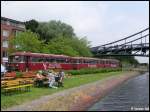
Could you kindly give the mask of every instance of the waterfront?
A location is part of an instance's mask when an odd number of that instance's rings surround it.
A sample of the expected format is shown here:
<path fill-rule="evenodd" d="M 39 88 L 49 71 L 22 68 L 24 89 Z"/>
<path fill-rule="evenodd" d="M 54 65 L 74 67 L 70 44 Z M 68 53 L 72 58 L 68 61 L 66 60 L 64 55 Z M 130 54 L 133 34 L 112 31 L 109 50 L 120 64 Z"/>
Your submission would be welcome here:
<path fill-rule="evenodd" d="M 102 99 L 89 108 L 88 111 L 120 111 L 127 110 L 125 111 L 132 110 L 139 110 L 137 109 L 145 110 L 149 110 L 149 73 L 145 73 L 145 74 L 135 77 L 131 79 L 130 79 L 122 85 L 121 85 L 117 88 L 112 91 L 112 92 Z"/>

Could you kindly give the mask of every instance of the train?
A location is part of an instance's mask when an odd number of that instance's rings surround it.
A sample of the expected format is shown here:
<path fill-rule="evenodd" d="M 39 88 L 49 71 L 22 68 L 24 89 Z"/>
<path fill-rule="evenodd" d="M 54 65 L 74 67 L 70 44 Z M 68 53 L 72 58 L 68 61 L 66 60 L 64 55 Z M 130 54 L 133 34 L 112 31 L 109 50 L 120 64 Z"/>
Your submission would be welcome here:
<path fill-rule="evenodd" d="M 23 52 L 15 52 L 10 55 L 8 60 L 7 67 L 11 72 L 12 70 L 19 71 L 34 71 L 38 70 L 55 69 L 72 70 L 77 70 L 85 68 L 115 68 L 120 67 L 120 61 L 116 59 L 103 59 L 88 57 L 73 57 L 65 55 L 47 54 L 41 53 Z"/>

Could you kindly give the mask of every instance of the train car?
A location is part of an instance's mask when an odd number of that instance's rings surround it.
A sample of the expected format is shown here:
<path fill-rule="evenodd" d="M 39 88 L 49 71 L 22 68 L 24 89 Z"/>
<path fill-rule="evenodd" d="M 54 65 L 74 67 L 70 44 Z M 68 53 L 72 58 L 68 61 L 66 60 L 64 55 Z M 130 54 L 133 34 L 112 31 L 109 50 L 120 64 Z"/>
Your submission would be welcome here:
<path fill-rule="evenodd" d="M 21 52 L 17 52 L 12 54 L 9 56 L 8 68 L 12 69 L 10 70 L 27 71 L 32 71 L 48 69 L 60 69 L 69 70 L 76 69 L 76 70 L 84 68 L 102 68 L 106 67 L 110 68 L 119 67 L 119 61 L 115 59 L 102 59 L 86 57 L 72 57 L 64 55 L 45 54 L 41 53 L 22 52 Z"/>

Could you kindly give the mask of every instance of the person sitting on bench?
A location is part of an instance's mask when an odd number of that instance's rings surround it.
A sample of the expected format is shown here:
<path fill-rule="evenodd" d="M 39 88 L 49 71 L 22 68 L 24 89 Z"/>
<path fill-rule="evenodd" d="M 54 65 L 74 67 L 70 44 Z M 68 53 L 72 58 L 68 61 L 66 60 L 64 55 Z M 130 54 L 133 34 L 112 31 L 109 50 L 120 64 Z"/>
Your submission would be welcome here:
<path fill-rule="evenodd" d="M 61 70 L 60 70 L 58 74 L 59 79 L 58 82 L 58 87 L 65 87 L 63 85 L 63 81 L 65 73 Z"/>
<path fill-rule="evenodd" d="M 48 75 L 49 83 L 49 87 L 53 88 L 57 88 L 58 87 L 54 86 L 55 80 L 55 74 L 51 71 L 49 71 Z"/>
<path fill-rule="evenodd" d="M 37 72 L 39 73 L 36 74 L 35 83 L 36 81 L 36 86 L 40 86 L 39 87 L 43 86 L 43 79 L 44 79 L 46 78 L 42 75 L 42 71 L 41 70 Z"/>

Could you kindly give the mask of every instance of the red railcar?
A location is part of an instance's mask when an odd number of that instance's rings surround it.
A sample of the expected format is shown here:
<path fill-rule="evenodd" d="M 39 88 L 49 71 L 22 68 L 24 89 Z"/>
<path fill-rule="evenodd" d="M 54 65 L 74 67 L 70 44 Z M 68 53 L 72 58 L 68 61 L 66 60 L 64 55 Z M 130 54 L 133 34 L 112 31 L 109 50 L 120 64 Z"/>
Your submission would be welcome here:
<path fill-rule="evenodd" d="M 78 69 L 87 68 L 101 68 L 108 67 L 110 68 L 119 67 L 119 61 L 115 59 L 100 59 L 96 58 L 82 57 L 72 57 L 64 55 L 60 55 L 48 54 L 39 53 L 21 52 L 16 52 L 9 56 L 8 68 L 12 68 L 16 70 L 23 71 L 29 70 L 32 71 L 38 70 L 49 69 L 60 68 L 66 70 Z"/>

